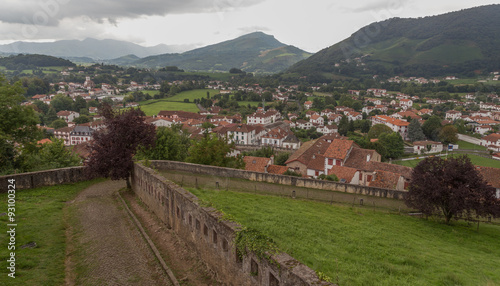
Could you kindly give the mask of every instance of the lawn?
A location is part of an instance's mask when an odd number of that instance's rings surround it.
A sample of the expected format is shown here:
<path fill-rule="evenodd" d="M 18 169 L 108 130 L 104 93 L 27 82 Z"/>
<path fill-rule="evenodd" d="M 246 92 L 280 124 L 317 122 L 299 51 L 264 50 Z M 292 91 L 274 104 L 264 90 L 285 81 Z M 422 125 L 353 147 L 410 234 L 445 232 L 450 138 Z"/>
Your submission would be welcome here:
<path fill-rule="evenodd" d="M 458 142 L 459 148 L 459 149 L 474 150 L 482 150 L 486 151 L 487 149 L 486 147 L 478 145 L 464 141 L 459 140 L 461 141 Z"/>
<path fill-rule="evenodd" d="M 500 226 L 481 224 L 477 232 L 475 225 L 469 226 L 464 222 L 455 222 L 450 226 L 434 220 L 428 220 L 377 210 L 277 197 L 227 191 L 201 190 L 189 190 L 203 200 L 210 202 L 218 209 L 244 226 L 255 229 L 272 238 L 281 249 L 316 271 L 322 272 L 340 285 L 500 285 L 500 272 L 498 268 L 500 261 Z"/>
<path fill-rule="evenodd" d="M 7 215 L 0 216 L 3 230 L 0 234 L 1 245 L 0 250 L 2 275 L 0 277 L 0 285 L 64 285 L 65 273 L 66 224 L 63 209 L 68 201 L 72 200 L 80 191 L 99 181 L 95 180 L 71 184 L 37 188 L 28 190 L 21 190 L 16 193 L 16 205 L 15 216 L 17 225 L 16 230 L 16 247 L 15 251 L 16 263 L 16 279 L 7 276 L 7 261 L 8 255 L 11 251 L 7 249 Z M 7 193 L 0 194 L 0 211 L 7 211 Z M 38 245 L 34 248 L 22 248 L 20 247 L 34 241 Z"/>
<path fill-rule="evenodd" d="M 469 154 L 467 154 L 471 160 L 474 165 L 489 167 L 500 168 L 500 162 L 499 160 L 491 159 L 486 158 L 475 155 Z M 396 164 L 411 167 L 415 167 L 419 162 L 423 160 L 424 159 L 414 159 L 416 160 L 405 161 L 401 161 L 393 162 Z M 451 156 L 455 156 L 453 155 L 448 155 Z"/>
<path fill-rule="evenodd" d="M 210 97 L 220 93 L 220 91 L 219 90 L 209 89 L 196 89 L 198 90 L 193 90 L 181 92 L 171 97 L 166 98 L 165 100 L 168 101 L 173 101 L 184 102 L 184 99 L 189 99 L 190 102 L 192 102 L 196 99 L 199 99 L 203 97 L 206 98 L 208 92 L 210 93 Z"/>
<path fill-rule="evenodd" d="M 167 101 L 164 99 L 160 100 L 153 100 L 142 102 L 140 103 L 140 107 L 143 112 L 148 116 L 158 115 L 159 111 L 166 110 L 174 111 L 179 110 L 179 111 L 198 112 L 199 110 L 195 103 L 186 103 Z"/>

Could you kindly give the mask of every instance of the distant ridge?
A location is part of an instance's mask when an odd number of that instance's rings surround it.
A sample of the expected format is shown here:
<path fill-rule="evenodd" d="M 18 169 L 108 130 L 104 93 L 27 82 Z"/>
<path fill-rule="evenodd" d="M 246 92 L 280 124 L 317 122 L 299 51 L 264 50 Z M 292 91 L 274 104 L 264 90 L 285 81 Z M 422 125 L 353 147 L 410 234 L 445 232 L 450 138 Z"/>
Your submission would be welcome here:
<path fill-rule="evenodd" d="M 112 59 L 132 54 L 141 57 L 145 57 L 159 54 L 183 51 L 187 50 L 181 46 L 168 46 L 163 44 L 151 47 L 145 47 L 129 42 L 114 40 L 99 40 L 90 38 L 81 41 L 77 40 L 65 40 L 53 42 L 40 43 L 32 42 L 17 42 L 0 46 L 0 52 L 12 54 L 43 54 L 57 57 L 70 58 L 91 58 L 95 60 L 103 60 Z"/>
<path fill-rule="evenodd" d="M 322 50 L 303 61 L 299 62 L 291 67 L 288 72 L 303 75 L 309 75 L 325 73 L 354 77 L 359 76 L 387 75 L 442 76 L 452 74 L 467 76 L 473 76 L 475 72 L 486 72 L 500 68 L 500 5 L 495 4 L 468 9 L 436 16 L 404 19 L 400 18 L 393 18 L 382 22 L 374 23 L 364 27 L 343 41 Z"/>
<path fill-rule="evenodd" d="M 181 54 L 167 54 L 148 57 L 129 63 L 134 66 L 156 68 L 166 66 L 177 66 L 182 69 L 204 71 L 227 71 L 232 68 L 238 68 L 248 72 L 269 73 L 275 73 L 283 70 L 295 63 L 310 56 L 310 54 L 293 46 L 289 46 L 280 42 L 270 35 L 260 32 L 254 32 L 234 39 L 185 52 Z"/>

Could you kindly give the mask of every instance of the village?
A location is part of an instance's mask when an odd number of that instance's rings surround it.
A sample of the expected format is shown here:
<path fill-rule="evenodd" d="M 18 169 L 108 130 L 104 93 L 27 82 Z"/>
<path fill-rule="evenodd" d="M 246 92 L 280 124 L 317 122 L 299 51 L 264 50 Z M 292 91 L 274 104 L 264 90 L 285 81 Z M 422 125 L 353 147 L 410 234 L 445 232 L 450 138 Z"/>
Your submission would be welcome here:
<path fill-rule="evenodd" d="M 210 80 L 205 82 L 180 80 L 166 83 L 171 87 L 188 84 L 204 85 L 205 90 L 214 91 L 220 97 L 200 98 L 205 102 L 203 107 L 197 99 L 199 112 L 179 110 L 162 110 L 144 119 L 157 127 L 181 126 L 181 130 L 196 140 L 208 133 L 214 133 L 236 146 L 233 156 L 242 154 L 246 151 L 269 147 L 280 152 L 287 152 L 289 157 L 285 164 L 275 166 L 273 157 L 267 158 L 245 155 L 245 170 L 279 174 L 294 174 L 311 178 L 329 178 L 333 175 L 342 183 L 401 190 L 408 189 L 412 168 L 389 163 L 375 150 L 363 148 L 344 134 L 339 134 L 339 127 L 346 122 L 350 123 L 363 122 L 369 126 L 361 130 L 366 134 L 371 126 L 383 125 L 399 135 L 405 142 L 405 153 L 420 156 L 427 154 L 438 154 L 449 149 L 450 144 L 428 139 L 410 140 L 410 124 L 413 119 L 421 126 L 437 111 L 431 106 L 454 105 L 453 109 L 441 113 L 441 126 L 453 125 L 459 122 L 465 127 L 469 135 L 474 136 L 477 144 L 486 148 L 493 159 L 500 160 L 500 107 L 498 95 L 493 93 L 485 95 L 489 102 L 478 102 L 474 93 L 448 99 L 424 98 L 378 88 L 369 88 L 365 90 L 348 90 L 342 98 L 363 103 L 350 107 L 333 104 L 325 106 L 326 98 L 333 95 L 326 93 L 316 93 L 322 90 L 322 86 L 312 86 L 306 91 L 301 91 L 299 85 L 280 85 L 274 88 L 264 88 L 257 84 L 236 85 L 230 82 Z M 161 84 L 138 83 L 134 81 L 121 86 L 104 83 L 97 85 L 87 75 L 84 83 L 63 82 L 51 83 L 58 88 L 56 93 L 35 95 L 26 104 L 35 104 L 37 100 L 49 105 L 56 95 L 95 104 L 84 110 L 89 122 L 77 124 L 80 112 L 69 110 L 59 110 L 56 115 L 68 125 L 57 129 L 41 126 L 56 138 L 64 141 L 64 145 L 73 147 L 84 158 L 89 155 L 89 144 L 95 131 L 105 127 L 103 120 L 98 114 L 98 102 L 106 101 L 118 108 L 141 107 L 140 103 L 134 102 L 131 92 L 160 91 Z M 231 99 L 237 93 L 251 93 L 262 98 L 265 93 L 272 95 L 272 101 L 259 103 L 251 113 L 245 115 L 225 109 L 217 104 L 222 98 Z M 500 190 L 499 174 L 498 169 L 487 167 L 477 167 Z M 293 112 L 279 111 L 269 103 L 297 106 Z M 314 130 L 315 137 L 309 138 L 296 135 Z M 392 78 L 387 81 L 408 81 L 417 79 Z M 64 70 L 63 74 L 68 75 L 72 70 Z M 451 144 L 451 148 L 457 149 L 458 145 Z M 430 82 L 421 78 L 419 82 Z M 379 139 L 370 139 L 373 143 Z"/>

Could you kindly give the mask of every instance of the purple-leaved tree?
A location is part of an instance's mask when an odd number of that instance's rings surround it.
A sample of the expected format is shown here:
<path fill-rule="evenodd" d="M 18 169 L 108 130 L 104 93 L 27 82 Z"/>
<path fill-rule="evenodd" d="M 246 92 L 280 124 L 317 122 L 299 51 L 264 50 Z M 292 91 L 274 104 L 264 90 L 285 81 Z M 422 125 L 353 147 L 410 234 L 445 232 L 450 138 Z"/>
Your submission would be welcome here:
<path fill-rule="evenodd" d="M 91 145 L 91 154 L 86 164 L 89 174 L 93 176 L 97 176 L 109 178 L 113 180 L 123 179 L 127 180 L 127 187 L 131 188 L 129 179 L 133 165 L 133 157 L 137 150 L 138 146 L 153 147 L 155 140 L 155 127 L 149 124 L 144 121 L 144 113 L 139 109 L 131 109 L 124 111 L 114 111 L 111 106 L 107 104 L 103 104 L 100 109 L 100 113 L 105 119 L 106 128 L 95 132 L 93 135 L 94 140 Z"/>
<path fill-rule="evenodd" d="M 500 215 L 499 208 L 499 201 L 495 196 L 495 189 L 487 183 L 476 169 L 467 156 L 464 155 L 459 157 L 444 159 L 437 157 L 426 158 L 415 167 L 412 174 L 409 191 L 405 197 L 405 202 L 407 206 L 417 209 L 427 215 L 432 215 L 440 211 L 444 216 L 447 224 L 453 218 L 465 217 L 465 218 L 490 216 L 497 217 Z"/>

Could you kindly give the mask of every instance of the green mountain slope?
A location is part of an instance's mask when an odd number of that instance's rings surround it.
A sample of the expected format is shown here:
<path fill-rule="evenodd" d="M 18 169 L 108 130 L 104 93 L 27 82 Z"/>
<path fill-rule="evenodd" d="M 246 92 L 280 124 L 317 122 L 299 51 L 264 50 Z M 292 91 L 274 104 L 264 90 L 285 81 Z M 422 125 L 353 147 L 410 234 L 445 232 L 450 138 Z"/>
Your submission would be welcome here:
<path fill-rule="evenodd" d="M 57 66 L 72 67 L 76 65 L 68 60 L 45 55 L 29 54 L 31 55 L 13 55 L 6 57 L 0 59 L 0 66 L 5 66 L 11 69 L 15 69 L 21 65 L 28 67 L 42 67 Z"/>
<path fill-rule="evenodd" d="M 295 47 L 291 46 L 287 46 L 277 40 L 272 36 L 259 32 L 255 32 L 235 39 L 178 54 L 166 54 L 148 57 L 129 63 L 140 67 L 158 68 L 166 66 L 177 66 L 182 69 L 188 70 L 207 71 L 227 71 L 232 68 L 239 68 L 248 72 L 272 73 L 281 71 L 289 67 L 300 60 L 307 58 L 310 54 Z"/>
<path fill-rule="evenodd" d="M 394 18 L 381 22 L 373 23 L 361 29 L 343 41 L 320 51 L 309 58 L 296 64 L 290 68 L 288 72 L 306 75 L 316 73 L 330 73 L 348 76 L 372 75 L 377 74 L 382 75 L 440 76 L 452 74 L 466 75 L 479 70 L 486 72 L 499 68 L 500 58 L 499 48 L 500 42 L 500 5 L 488 5 L 435 16 L 415 19 L 408 19 Z"/>

